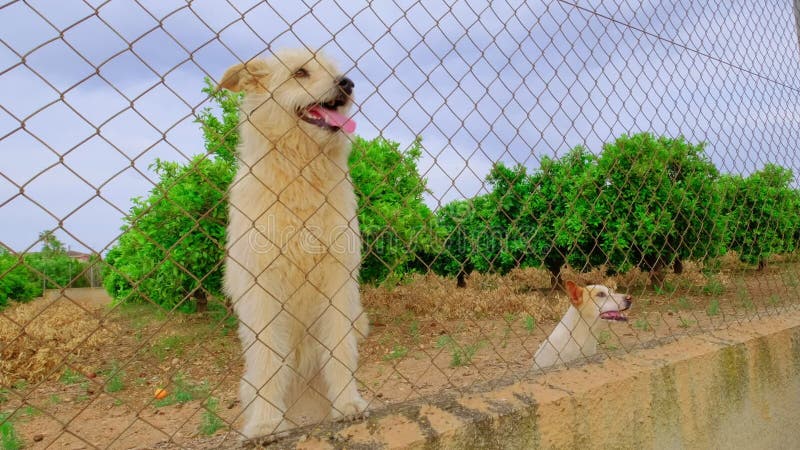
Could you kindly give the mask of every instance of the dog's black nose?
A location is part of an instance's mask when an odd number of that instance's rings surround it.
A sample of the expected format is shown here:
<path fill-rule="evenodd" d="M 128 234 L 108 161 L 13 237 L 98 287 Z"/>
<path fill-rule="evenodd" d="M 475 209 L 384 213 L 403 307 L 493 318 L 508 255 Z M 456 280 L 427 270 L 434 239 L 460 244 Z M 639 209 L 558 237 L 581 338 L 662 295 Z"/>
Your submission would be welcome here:
<path fill-rule="evenodd" d="M 630 308 L 632 304 L 632 296 L 630 295 L 626 295 L 625 298 L 624 306 L 626 310 L 627 309 Z"/>
<path fill-rule="evenodd" d="M 338 81 L 338 85 L 342 91 L 344 91 L 347 95 L 351 95 L 354 87 L 354 82 L 346 76 L 341 76 Z"/>

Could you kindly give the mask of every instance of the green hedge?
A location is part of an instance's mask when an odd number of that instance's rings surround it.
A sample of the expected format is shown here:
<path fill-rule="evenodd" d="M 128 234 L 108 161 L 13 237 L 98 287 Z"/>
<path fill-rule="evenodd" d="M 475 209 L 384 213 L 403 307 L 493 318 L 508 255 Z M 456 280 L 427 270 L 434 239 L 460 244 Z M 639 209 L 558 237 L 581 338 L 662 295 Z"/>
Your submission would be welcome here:
<path fill-rule="evenodd" d="M 379 137 L 369 140 L 356 136 L 350 161 L 352 179 L 358 199 L 358 217 L 363 241 L 361 279 L 367 284 L 396 283 L 410 273 L 431 271 L 456 278 L 462 287 L 469 272 L 504 273 L 518 267 L 538 267 L 550 270 L 555 284 L 565 263 L 580 271 L 603 266 L 611 272 L 624 272 L 636 267 L 651 273 L 656 283 L 662 280 L 665 267 L 681 268 L 683 260 L 709 261 L 729 250 L 737 250 L 743 261 L 762 267 L 769 255 L 796 251 L 800 237 L 800 194 L 792 188 L 793 174 L 788 170 L 771 164 L 746 178 L 721 174 L 704 152 L 704 145 L 676 138 L 641 133 L 630 136 L 624 135 L 604 146 L 598 155 L 578 146 L 559 158 L 542 157 L 539 167 L 529 173 L 523 166 L 494 165 L 486 179 L 488 192 L 469 199 L 456 200 L 432 212 L 423 201 L 427 183 L 417 170 L 423 147 L 419 138 L 404 149 L 401 144 Z M 135 199 L 118 243 L 108 254 L 105 287 L 117 301 L 147 300 L 169 307 L 194 310 L 209 296 L 220 296 L 227 205 L 224 194 L 234 174 L 238 95 L 216 90 L 209 84 L 205 90 L 222 110 L 219 117 L 208 108 L 198 116 L 209 156 L 198 157 L 185 165 L 158 161 L 153 167 L 160 180 L 146 199 Z"/>

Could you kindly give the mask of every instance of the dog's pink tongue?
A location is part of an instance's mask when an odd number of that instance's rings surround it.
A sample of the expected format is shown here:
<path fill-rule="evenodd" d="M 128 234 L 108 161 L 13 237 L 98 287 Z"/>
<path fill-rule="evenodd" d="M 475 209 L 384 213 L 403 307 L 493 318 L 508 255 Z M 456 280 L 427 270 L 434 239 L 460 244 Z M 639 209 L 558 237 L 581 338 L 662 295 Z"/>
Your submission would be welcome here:
<path fill-rule="evenodd" d="M 341 128 L 346 133 L 350 134 L 354 132 L 356 128 L 356 123 L 351 119 L 346 116 L 335 111 L 324 108 L 320 106 L 315 106 L 310 110 L 312 111 L 320 116 L 328 125 Z"/>

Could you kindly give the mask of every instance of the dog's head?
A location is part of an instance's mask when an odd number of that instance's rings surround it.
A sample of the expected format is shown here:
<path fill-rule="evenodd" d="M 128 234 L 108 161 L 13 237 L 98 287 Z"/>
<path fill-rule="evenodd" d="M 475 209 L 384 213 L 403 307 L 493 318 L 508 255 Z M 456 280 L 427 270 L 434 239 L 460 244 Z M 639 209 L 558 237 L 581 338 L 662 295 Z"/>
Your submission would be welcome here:
<path fill-rule="evenodd" d="M 306 50 L 289 50 L 280 52 L 270 59 L 255 59 L 232 66 L 224 74 L 218 87 L 237 92 L 244 92 L 250 105 L 255 108 L 269 108 L 270 120 L 284 123 L 272 123 L 278 127 L 290 125 L 298 126 L 308 133 L 334 133 L 340 130 L 351 134 L 355 129 L 355 122 L 350 119 L 348 113 L 352 104 L 354 82 L 340 72 L 334 63 L 323 55 Z"/>
<path fill-rule="evenodd" d="M 592 320 L 598 318 L 610 321 L 627 321 L 627 317 L 622 313 L 631 307 L 632 299 L 630 295 L 617 293 L 605 285 L 590 285 L 582 287 L 571 281 L 566 281 L 566 288 L 573 306 L 580 312 L 583 317 Z"/>

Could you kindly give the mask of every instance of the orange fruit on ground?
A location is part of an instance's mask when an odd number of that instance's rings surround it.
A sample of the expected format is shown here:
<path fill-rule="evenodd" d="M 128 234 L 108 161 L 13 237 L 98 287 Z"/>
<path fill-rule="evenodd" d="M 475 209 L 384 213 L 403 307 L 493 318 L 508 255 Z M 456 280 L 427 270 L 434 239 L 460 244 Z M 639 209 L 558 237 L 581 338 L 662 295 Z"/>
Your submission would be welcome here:
<path fill-rule="evenodd" d="M 154 398 L 159 400 L 165 398 L 168 394 L 167 390 L 162 388 L 158 388 L 160 389 L 156 389 L 154 394 Z"/>

